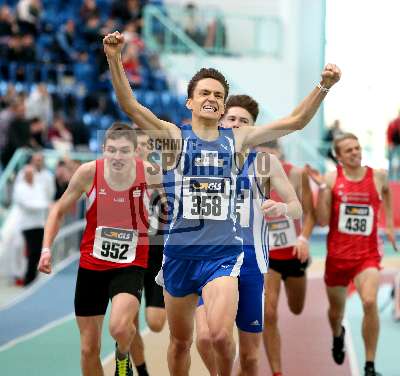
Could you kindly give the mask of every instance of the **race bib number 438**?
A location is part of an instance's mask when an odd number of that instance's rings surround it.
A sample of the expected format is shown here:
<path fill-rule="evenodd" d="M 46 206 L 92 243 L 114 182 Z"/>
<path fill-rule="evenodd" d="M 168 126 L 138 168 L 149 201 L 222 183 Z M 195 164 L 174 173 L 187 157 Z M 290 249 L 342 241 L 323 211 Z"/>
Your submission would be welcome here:
<path fill-rule="evenodd" d="M 129 263 L 133 262 L 136 256 L 137 236 L 137 231 L 117 228 L 105 227 L 101 226 L 96 228 L 95 240 L 93 250 L 93 256 L 99 259 L 117 263 Z"/>
<path fill-rule="evenodd" d="M 183 218 L 188 219 L 200 219 L 221 220 L 225 220 L 228 218 L 231 184 L 230 179 L 226 178 L 192 177 L 183 177 Z"/>
<path fill-rule="evenodd" d="M 340 206 L 339 223 L 338 229 L 342 233 L 356 235 L 361 235 L 368 236 L 372 233 L 374 213 L 372 207 L 368 205 L 363 205 L 342 203 Z"/>

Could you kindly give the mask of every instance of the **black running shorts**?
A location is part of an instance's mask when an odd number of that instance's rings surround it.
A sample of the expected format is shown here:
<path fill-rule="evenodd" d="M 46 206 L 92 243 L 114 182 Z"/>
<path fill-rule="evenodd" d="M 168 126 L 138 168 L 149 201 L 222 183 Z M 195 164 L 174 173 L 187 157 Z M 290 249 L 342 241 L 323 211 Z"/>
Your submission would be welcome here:
<path fill-rule="evenodd" d="M 161 268 L 162 264 L 163 254 L 163 245 L 150 245 L 149 251 L 148 268 L 145 272 L 144 283 L 144 289 L 145 301 L 146 307 L 152 307 L 163 308 L 165 307 L 163 293 L 163 288 L 155 282 L 155 278 Z"/>
<path fill-rule="evenodd" d="M 269 267 L 276 272 L 281 274 L 282 281 L 287 279 L 285 278 L 292 277 L 303 277 L 310 261 L 308 260 L 302 264 L 299 259 L 295 259 L 283 260 L 279 260 L 269 259 Z"/>
<path fill-rule="evenodd" d="M 128 293 L 137 297 L 140 303 L 143 288 L 144 278 L 144 268 L 137 266 L 131 266 L 129 267 L 119 268 L 102 271 L 98 271 L 86 269 L 80 267 L 78 271 L 77 278 L 74 303 L 76 316 L 86 316 L 105 315 L 109 300 L 119 293 Z"/>

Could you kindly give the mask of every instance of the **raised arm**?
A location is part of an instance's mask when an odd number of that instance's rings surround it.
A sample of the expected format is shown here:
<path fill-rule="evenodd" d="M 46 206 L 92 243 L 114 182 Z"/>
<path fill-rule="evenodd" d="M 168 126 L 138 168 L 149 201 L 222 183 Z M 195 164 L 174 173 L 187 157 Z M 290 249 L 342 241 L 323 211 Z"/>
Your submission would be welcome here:
<path fill-rule="evenodd" d="M 317 223 L 321 226 L 325 226 L 329 224 L 330 220 L 331 213 L 332 195 L 332 189 L 334 185 L 337 175 L 336 171 L 329 172 L 324 176 L 310 166 L 306 164 L 305 170 L 319 188 L 317 204 L 316 209 L 316 215 Z"/>
<path fill-rule="evenodd" d="M 147 108 L 139 103 L 133 94 L 131 87 L 125 73 L 122 63 L 121 53 L 124 43 L 124 36 L 117 31 L 104 37 L 103 42 L 104 51 L 106 55 L 111 75 L 113 87 L 117 97 L 118 102 L 121 108 L 136 125 L 148 133 L 150 137 L 166 139 L 169 138 L 180 139 L 180 130 L 176 125 L 159 119 Z"/>
<path fill-rule="evenodd" d="M 43 243 L 42 252 L 38 267 L 38 270 L 47 274 L 51 273 L 51 247 L 56 236 L 60 228 L 65 215 L 68 211 L 79 199 L 85 191 L 87 191 L 94 174 L 94 168 L 90 165 L 95 162 L 89 162 L 79 167 L 78 169 L 72 177 L 66 190 L 61 197 L 52 207 L 50 211 L 45 225 Z"/>
<path fill-rule="evenodd" d="M 283 118 L 265 125 L 253 127 L 241 127 L 234 130 L 236 139 L 238 143 L 238 151 L 242 151 L 291 133 L 295 131 L 303 129 L 310 121 L 314 116 L 330 88 L 340 80 L 341 72 L 339 68 L 333 64 L 327 64 L 322 73 L 320 84 L 314 88 L 311 92 L 294 110 L 289 116 Z"/>

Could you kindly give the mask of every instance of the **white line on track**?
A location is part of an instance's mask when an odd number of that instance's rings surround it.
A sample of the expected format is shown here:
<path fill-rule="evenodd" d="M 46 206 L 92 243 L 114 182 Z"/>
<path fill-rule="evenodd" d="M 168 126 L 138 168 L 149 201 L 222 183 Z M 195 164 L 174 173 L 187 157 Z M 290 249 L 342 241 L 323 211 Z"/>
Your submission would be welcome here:
<path fill-rule="evenodd" d="M 75 317 L 74 313 L 72 313 L 68 315 L 61 318 L 57 320 L 55 320 L 28 334 L 18 337 L 8 342 L 4 345 L 0 347 L 0 352 L 7 350 L 13 347 L 18 344 L 29 340 L 56 327 L 66 322 L 71 320 Z"/>
<path fill-rule="evenodd" d="M 351 329 L 351 327 L 349 322 L 346 318 L 342 321 L 346 329 L 345 340 L 345 344 L 350 366 L 351 374 L 353 376 L 360 376 L 360 370 L 354 345 Z"/>
<path fill-rule="evenodd" d="M 37 281 L 27 288 L 20 294 L 16 297 L 10 301 L 0 306 L 0 311 L 7 309 L 13 306 L 32 295 L 45 284 L 47 283 L 59 273 L 73 262 L 79 258 L 80 254 L 78 253 L 74 253 L 59 263 L 57 265 L 54 269 L 50 275 L 40 275 Z"/>

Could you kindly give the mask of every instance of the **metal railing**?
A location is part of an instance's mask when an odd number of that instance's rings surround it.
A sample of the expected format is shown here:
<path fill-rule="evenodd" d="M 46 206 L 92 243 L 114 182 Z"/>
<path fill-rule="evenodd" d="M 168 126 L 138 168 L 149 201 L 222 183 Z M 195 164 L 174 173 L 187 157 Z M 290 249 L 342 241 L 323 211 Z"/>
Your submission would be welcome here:
<path fill-rule="evenodd" d="M 144 24 L 143 33 L 146 45 L 152 50 L 163 53 L 191 53 L 202 56 L 209 54 L 231 56 L 245 55 L 250 56 L 269 56 L 277 58 L 281 57 L 283 27 L 280 18 L 271 16 L 248 15 L 222 11 L 216 8 L 199 8 L 195 14 L 190 12 L 185 7 L 173 5 L 166 5 L 161 8 L 156 6 L 147 5 L 144 10 Z"/>

